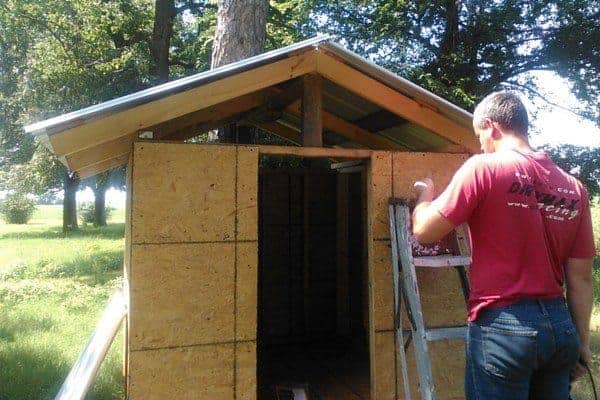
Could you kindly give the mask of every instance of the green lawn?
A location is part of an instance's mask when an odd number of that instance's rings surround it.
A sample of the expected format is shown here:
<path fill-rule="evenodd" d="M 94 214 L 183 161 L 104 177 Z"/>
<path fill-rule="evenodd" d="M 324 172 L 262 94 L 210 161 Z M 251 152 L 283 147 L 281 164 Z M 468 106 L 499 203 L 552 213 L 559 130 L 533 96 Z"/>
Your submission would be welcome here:
<path fill-rule="evenodd" d="M 0 400 L 53 399 L 72 365 L 87 342 L 111 294 L 122 285 L 122 267 L 124 244 L 123 209 L 113 214 L 106 228 L 83 227 L 81 231 L 62 238 L 60 206 L 41 206 L 28 225 L 7 225 L 0 221 Z M 124 399 L 123 358 L 123 339 L 120 333 L 100 371 L 101 372 L 87 399 Z M 596 306 L 592 323 L 593 367 L 597 382 L 600 382 L 600 307 Z M 596 305 L 600 304 L 600 258 L 596 258 L 594 272 L 595 294 Z M 600 248 L 600 205 L 596 204 L 592 213 L 597 242 Z"/>
<path fill-rule="evenodd" d="M 81 232 L 62 238 L 60 206 L 41 206 L 28 225 L 7 225 L 0 222 L 0 400 L 53 399 L 74 362 L 90 337 L 111 294 L 122 285 L 122 269 L 124 242 L 123 212 L 116 212 L 106 228 L 83 227 Z M 112 347 L 88 399 L 124 399 L 122 332 Z"/>

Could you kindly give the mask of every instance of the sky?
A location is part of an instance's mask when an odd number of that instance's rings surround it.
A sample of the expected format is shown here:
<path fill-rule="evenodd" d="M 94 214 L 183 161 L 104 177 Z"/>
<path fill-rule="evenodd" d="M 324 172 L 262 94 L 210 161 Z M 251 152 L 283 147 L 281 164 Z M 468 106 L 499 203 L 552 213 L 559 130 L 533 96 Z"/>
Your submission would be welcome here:
<path fill-rule="evenodd" d="M 533 111 L 533 115 L 530 115 L 531 131 L 530 139 L 532 146 L 539 146 L 543 144 L 559 145 L 564 144 L 571 144 L 579 146 L 600 147 L 600 129 L 591 121 L 582 119 L 573 113 L 561 108 L 549 106 L 545 101 L 538 99 L 533 102 L 523 99 L 528 109 Z M 571 109 L 576 108 L 578 102 L 576 98 L 571 92 L 567 81 L 550 71 L 539 71 L 532 74 L 540 85 L 540 90 L 549 101 Z"/>

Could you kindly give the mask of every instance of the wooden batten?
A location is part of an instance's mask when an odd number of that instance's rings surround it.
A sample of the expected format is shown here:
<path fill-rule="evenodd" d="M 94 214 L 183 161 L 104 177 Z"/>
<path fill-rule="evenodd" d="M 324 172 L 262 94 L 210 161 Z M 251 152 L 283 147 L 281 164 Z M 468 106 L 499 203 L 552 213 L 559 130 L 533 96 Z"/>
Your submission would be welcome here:
<path fill-rule="evenodd" d="M 322 130 L 323 132 L 322 111 L 322 80 L 320 75 L 312 73 L 304 76 L 303 79 L 304 87 L 302 101 L 302 145 L 308 147 L 322 147 L 323 143 Z"/>
<path fill-rule="evenodd" d="M 311 158 L 335 158 L 344 159 L 369 158 L 374 151 L 363 149 L 345 149 L 341 148 L 305 147 L 281 146 L 260 146 L 259 149 L 260 154 L 283 155 Z"/>
<path fill-rule="evenodd" d="M 50 136 L 50 140 L 57 155 L 63 155 L 80 151 L 117 138 L 202 109 L 266 88 L 313 71 L 316 67 L 316 52 L 308 52 L 291 56 L 285 59 L 213 82 L 182 92 L 84 123 L 72 128 Z"/>
<path fill-rule="evenodd" d="M 321 52 L 318 54 L 317 67 L 318 72 L 324 77 L 370 101 L 386 109 L 455 143 L 463 146 L 472 152 L 479 152 L 479 143 L 471 130 L 444 116 L 438 112 L 407 97 L 386 85 L 372 78 L 349 66 L 330 55 Z"/>

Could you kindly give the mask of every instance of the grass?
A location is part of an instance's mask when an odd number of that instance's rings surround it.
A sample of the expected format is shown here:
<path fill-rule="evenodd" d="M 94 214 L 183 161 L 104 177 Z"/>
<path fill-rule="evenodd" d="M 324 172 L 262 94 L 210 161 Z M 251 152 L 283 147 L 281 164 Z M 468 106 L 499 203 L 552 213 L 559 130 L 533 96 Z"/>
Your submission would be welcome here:
<path fill-rule="evenodd" d="M 65 237 L 61 234 L 61 206 L 40 206 L 28 225 L 0 225 L 0 400 L 53 399 L 71 367 L 89 339 L 111 294 L 122 285 L 123 239 L 124 228 L 122 211 L 115 213 L 106 228 L 82 227 L 81 231 Z M 123 340 L 120 332 L 87 399 L 124 399 L 123 359 Z"/>
<path fill-rule="evenodd" d="M 7 225 L 0 222 L 0 400 L 12 400 L 53 399 L 68 372 L 91 335 L 110 296 L 122 283 L 122 267 L 124 244 L 123 210 L 118 210 L 109 221 L 109 226 L 102 228 L 87 226 L 67 237 L 62 237 L 60 206 L 40 206 L 28 225 Z M 87 400 L 124 399 L 123 354 L 123 336 L 121 332 L 113 344 Z M 596 382 L 600 382 L 600 256 L 594 260 L 594 293 L 596 305 L 592 319 L 592 333 L 591 344 L 593 356 L 592 365 Z M 600 249 L 600 205 L 597 201 L 592 213 L 597 245 Z"/>

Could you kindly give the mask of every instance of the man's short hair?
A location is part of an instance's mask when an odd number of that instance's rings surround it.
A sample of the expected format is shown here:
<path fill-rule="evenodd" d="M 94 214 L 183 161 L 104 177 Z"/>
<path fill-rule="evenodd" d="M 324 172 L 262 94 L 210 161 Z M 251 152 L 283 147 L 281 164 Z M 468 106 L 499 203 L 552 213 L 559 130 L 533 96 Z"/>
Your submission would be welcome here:
<path fill-rule="evenodd" d="M 505 128 L 521 134 L 527 138 L 528 132 L 528 116 L 526 108 L 516 93 L 508 91 L 498 91 L 490 94 L 483 99 L 476 107 L 474 113 L 474 120 L 476 125 L 482 127 L 483 121 L 487 118 Z"/>

